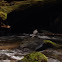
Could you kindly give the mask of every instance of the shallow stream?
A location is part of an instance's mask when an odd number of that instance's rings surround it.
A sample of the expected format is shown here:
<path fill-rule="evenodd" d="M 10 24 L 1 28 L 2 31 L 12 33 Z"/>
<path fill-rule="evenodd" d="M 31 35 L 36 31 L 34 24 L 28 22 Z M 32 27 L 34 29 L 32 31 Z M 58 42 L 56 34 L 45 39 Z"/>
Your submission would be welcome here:
<path fill-rule="evenodd" d="M 30 38 L 29 35 L 27 33 L 26 36 L 24 35 L 23 36 L 3 36 L 3 37 L 0 37 L 0 47 L 2 47 L 2 49 L 0 49 L 0 62 L 22 62 L 20 61 L 24 57 L 24 55 L 26 55 L 26 54 L 30 53 L 31 50 L 25 49 L 24 50 L 21 50 L 19 45 L 22 45 L 20 43 L 23 39 L 27 39 Z M 39 52 L 41 52 L 44 54 L 48 57 L 48 62 L 62 62 L 62 49 L 53 49 L 53 48 L 49 48 L 41 51 Z M 12 47 L 11 46 L 14 48 L 8 49 L 8 46 Z M 7 46 L 5 49 L 3 47 Z M 2 43 L 1 41 L 3 41 Z M 17 42 L 18 44 L 16 44 Z M 15 48 L 14 46 L 16 46 Z M 15 41 L 17 41 L 15 42 Z M 2 47 L 2 46 L 4 46 Z M 44 37 L 45 37 L 45 36 Z M 34 40 L 35 40 L 35 39 Z M 26 41 L 27 41 L 27 40 Z M 6 42 L 7 41 L 7 42 Z M 19 42 L 19 43 L 18 42 Z M 6 44 L 5 44 L 6 43 Z M 16 44 L 16 45 L 15 44 Z M 13 45 L 13 46 L 12 45 Z M 6 48 L 7 48 L 7 49 Z"/>

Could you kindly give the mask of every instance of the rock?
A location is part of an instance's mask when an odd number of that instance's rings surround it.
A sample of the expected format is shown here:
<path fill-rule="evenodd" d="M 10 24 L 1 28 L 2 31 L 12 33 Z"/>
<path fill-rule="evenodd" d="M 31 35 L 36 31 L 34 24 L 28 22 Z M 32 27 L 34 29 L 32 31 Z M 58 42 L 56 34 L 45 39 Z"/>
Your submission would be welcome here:
<path fill-rule="evenodd" d="M 31 53 L 25 56 L 24 57 L 22 60 L 22 62 L 48 62 L 48 61 L 47 57 L 43 54 L 39 52 L 34 52 L 32 53 Z"/>
<path fill-rule="evenodd" d="M 62 49 L 53 49 L 49 48 L 51 49 L 47 49 L 43 51 L 41 52 L 48 57 L 48 62 L 62 62 Z"/>
<path fill-rule="evenodd" d="M 60 45 L 56 43 L 49 40 L 44 40 L 44 44 L 46 44 L 54 48 L 61 48 L 62 46 L 62 45 Z"/>
<path fill-rule="evenodd" d="M 40 39 L 35 37 L 34 38 L 30 37 L 29 39 L 29 37 L 27 38 L 22 41 L 21 41 L 20 45 L 20 49 L 24 51 L 25 53 L 25 51 L 29 52 L 30 51 L 34 51 L 42 47 L 44 43 L 43 40 L 44 39 Z"/>

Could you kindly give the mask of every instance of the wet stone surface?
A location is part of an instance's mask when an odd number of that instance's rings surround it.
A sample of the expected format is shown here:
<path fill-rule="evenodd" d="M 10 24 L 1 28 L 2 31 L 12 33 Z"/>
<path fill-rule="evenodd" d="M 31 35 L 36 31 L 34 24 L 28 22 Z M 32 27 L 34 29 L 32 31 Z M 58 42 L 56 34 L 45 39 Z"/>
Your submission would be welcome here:
<path fill-rule="evenodd" d="M 48 58 L 48 62 L 62 62 L 62 50 L 60 49 L 48 49 L 41 52 L 46 55 Z"/>

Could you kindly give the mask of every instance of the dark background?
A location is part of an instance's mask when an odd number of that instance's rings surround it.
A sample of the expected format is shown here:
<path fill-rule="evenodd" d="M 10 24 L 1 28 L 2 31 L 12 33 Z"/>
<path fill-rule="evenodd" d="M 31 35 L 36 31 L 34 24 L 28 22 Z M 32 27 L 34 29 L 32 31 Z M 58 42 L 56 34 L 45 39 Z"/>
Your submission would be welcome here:
<path fill-rule="evenodd" d="M 29 33 L 33 31 L 34 29 L 43 30 L 48 30 L 52 32 L 62 33 L 61 32 L 62 28 L 61 28 L 60 24 L 61 26 L 61 22 L 62 18 L 61 20 L 62 14 L 62 8 L 61 10 L 62 6 L 62 5 L 56 4 L 58 5 L 53 5 L 49 4 L 49 6 L 47 3 L 47 5 L 43 7 L 37 6 L 35 5 L 28 8 L 22 11 L 13 11 L 12 13 L 8 14 L 8 19 L 6 20 L 10 22 L 8 22 L 10 26 L 11 24 L 12 28 L 11 28 L 14 33 L 17 32 L 15 33 L 24 32 Z"/>
<path fill-rule="evenodd" d="M 9 29 L 2 29 L 5 34 L 10 33 L 14 34 L 25 33 L 31 33 L 34 31 L 32 30 L 38 29 L 39 33 L 41 30 L 45 30 L 55 33 L 62 33 L 62 4 L 61 3 L 55 4 L 50 4 L 52 3 L 48 4 L 45 3 L 43 6 L 38 5 L 34 5 L 27 8 L 23 10 L 15 10 L 12 12 L 8 14 L 8 17 L 6 21 L 4 22 L 10 25 L 12 27 Z"/>

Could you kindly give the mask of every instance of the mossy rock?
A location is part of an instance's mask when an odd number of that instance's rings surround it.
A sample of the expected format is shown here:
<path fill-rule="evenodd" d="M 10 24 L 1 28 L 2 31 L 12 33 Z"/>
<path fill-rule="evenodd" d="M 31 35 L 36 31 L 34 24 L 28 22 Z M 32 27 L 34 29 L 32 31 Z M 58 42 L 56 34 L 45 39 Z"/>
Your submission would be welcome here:
<path fill-rule="evenodd" d="M 56 43 L 49 40 L 44 40 L 44 44 L 49 44 L 53 46 L 55 48 L 61 48 L 62 46 Z"/>
<path fill-rule="evenodd" d="M 5 20 L 7 19 L 7 13 L 5 13 L 1 11 L 0 12 L 0 19 Z"/>
<path fill-rule="evenodd" d="M 25 56 L 24 57 L 22 60 L 22 62 L 48 62 L 48 61 L 47 57 L 43 54 L 39 52 L 34 52 L 32 53 L 31 53 Z"/>

